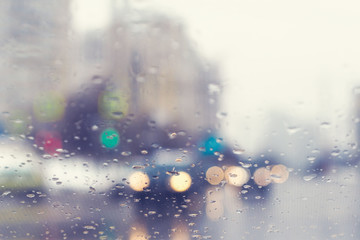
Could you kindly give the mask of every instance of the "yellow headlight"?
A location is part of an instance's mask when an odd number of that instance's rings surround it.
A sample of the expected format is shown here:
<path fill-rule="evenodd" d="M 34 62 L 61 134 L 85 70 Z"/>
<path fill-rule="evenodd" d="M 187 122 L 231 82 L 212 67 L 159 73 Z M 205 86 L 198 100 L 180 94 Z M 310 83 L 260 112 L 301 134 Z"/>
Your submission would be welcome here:
<path fill-rule="evenodd" d="M 270 171 L 272 181 L 275 183 L 282 183 L 286 182 L 289 176 L 289 170 L 288 172 L 287 167 L 281 164 L 277 165 L 276 165 L 271 168 L 271 173 Z"/>
<path fill-rule="evenodd" d="M 224 178 L 224 174 L 223 170 L 219 167 L 217 166 L 213 166 L 208 169 L 206 173 L 206 180 L 212 185 L 216 185 L 220 184 L 220 183 Z"/>
<path fill-rule="evenodd" d="M 183 192 L 189 189 L 191 185 L 192 181 L 191 177 L 188 173 L 184 172 L 180 172 L 176 175 L 171 176 L 170 181 L 170 186 L 174 191 L 179 192 Z"/>
<path fill-rule="evenodd" d="M 230 166 L 232 167 L 228 167 L 225 172 L 225 178 L 228 183 L 234 186 L 240 187 L 241 186 L 245 184 L 249 180 L 250 176 L 249 172 L 245 169 L 241 167 L 237 166 Z"/>
<path fill-rule="evenodd" d="M 129 230 L 129 235 L 128 239 L 131 240 L 145 240 L 149 239 L 148 232 L 147 234 L 146 227 L 144 225 L 138 224 L 136 225 L 131 227 L 130 232 Z"/>
<path fill-rule="evenodd" d="M 255 171 L 253 176 L 254 178 L 255 183 L 259 186 L 266 186 L 272 182 L 270 170 L 264 167 L 261 167 Z"/>
<path fill-rule="evenodd" d="M 150 182 L 150 180 L 147 174 L 143 172 L 137 171 L 139 172 L 134 172 L 129 178 L 129 184 L 132 189 L 136 191 L 143 191 L 144 189 L 145 188 L 149 186 Z"/>

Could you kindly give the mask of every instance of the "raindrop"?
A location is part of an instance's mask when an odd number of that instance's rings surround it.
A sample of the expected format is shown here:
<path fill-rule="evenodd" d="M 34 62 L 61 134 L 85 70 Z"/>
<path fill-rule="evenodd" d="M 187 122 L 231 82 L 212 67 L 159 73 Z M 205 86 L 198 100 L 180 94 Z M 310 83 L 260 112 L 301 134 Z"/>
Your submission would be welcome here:
<path fill-rule="evenodd" d="M 316 175 L 318 174 L 313 174 L 305 176 L 303 178 L 304 181 L 310 181 L 318 176 Z"/>
<path fill-rule="evenodd" d="M 300 131 L 300 128 L 295 126 L 288 126 L 290 127 L 286 127 L 288 128 L 286 129 L 288 134 L 291 135 L 292 135 Z"/>
<path fill-rule="evenodd" d="M 340 149 L 336 149 L 332 151 L 331 154 L 333 156 L 338 156 L 340 153 Z"/>
<path fill-rule="evenodd" d="M 94 187 L 90 186 L 89 189 L 89 193 L 94 193 L 96 190 Z"/>
<path fill-rule="evenodd" d="M 59 202 L 54 202 L 53 204 L 52 202 L 52 207 L 57 208 L 61 207 L 61 203 Z"/>
<path fill-rule="evenodd" d="M 151 127 L 155 127 L 156 126 L 156 122 L 151 120 L 149 122 L 148 120 L 148 125 Z"/>
<path fill-rule="evenodd" d="M 314 156 L 308 156 L 307 159 L 309 161 L 313 161 L 317 158 Z"/>
<path fill-rule="evenodd" d="M 170 175 L 172 176 L 173 175 L 177 176 L 180 175 L 179 172 L 178 172 L 174 170 L 170 171 L 165 172 L 167 173 L 165 174 Z"/>
<path fill-rule="evenodd" d="M 3 192 L 1 196 L 6 196 L 10 194 L 12 192 L 10 191 L 6 191 L 4 192 Z"/>
<path fill-rule="evenodd" d="M 234 148 L 233 151 L 234 154 L 239 155 L 243 154 L 245 151 L 244 149 L 236 148 Z"/>
<path fill-rule="evenodd" d="M 132 153 L 129 151 L 125 151 L 120 154 L 123 156 L 130 156 Z"/>
<path fill-rule="evenodd" d="M 95 227 L 90 225 L 86 225 L 85 227 L 84 225 L 84 229 L 90 230 L 94 230 L 97 228 Z"/>
<path fill-rule="evenodd" d="M 328 122 L 322 122 L 320 125 L 320 127 L 326 129 L 330 128 L 331 124 Z"/>
<path fill-rule="evenodd" d="M 174 131 L 173 133 L 169 133 L 169 138 L 171 139 L 175 139 L 177 135 Z"/>
<path fill-rule="evenodd" d="M 208 91 L 210 95 L 212 95 L 220 92 L 220 90 L 221 90 L 219 85 L 212 83 L 211 82 L 208 86 Z"/>
<path fill-rule="evenodd" d="M 216 112 L 216 117 L 219 119 L 224 119 L 227 115 L 227 113 L 223 112 L 218 112 L 217 114 Z"/>
<path fill-rule="evenodd" d="M 34 198 L 35 196 L 35 194 L 27 194 L 26 196 L 29 198 Z"/>
<path fill-rule="evenodd" d="M 249 168 L 253 165 L 250 163 L 249 163 L 239 162 L 240 165 L 244 168 Z"/>
<path fill-rule="evenodd" d="M 114 115 L 114 117 L 119 118 L 123 116 L 124 115 L 123 112 L 115 111 L 117 112 L 112 112 L 112 115 Z"/>
<path fill-rule="evenodd" d="M 144 169 L 145 167 L 141 165 L 133 165 L 132 168 L 135 169 Z"/>

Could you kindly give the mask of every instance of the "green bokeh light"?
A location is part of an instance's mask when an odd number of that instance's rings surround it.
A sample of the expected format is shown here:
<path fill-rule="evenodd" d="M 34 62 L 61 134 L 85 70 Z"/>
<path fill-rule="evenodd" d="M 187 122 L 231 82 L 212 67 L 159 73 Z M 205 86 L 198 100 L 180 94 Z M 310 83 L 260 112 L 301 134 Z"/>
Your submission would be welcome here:
<path fill-rule="evenodd" d="M 5 131 L 9 134 L 14 135 L 12 134 L 19 135 L 26 135 L 30 133 L 31 129 L 31 118 L 30 114 L 25 111 L 19 110 L 14 110 L 16 111 L 12 112 L 5 122 Z"/>
<path fill-rule="evenodd" d="M 100 138 L 101 144 L 107 148 L 111 149 L 117 147 L 120 141 L 120 137 L 119 134 L 115 129 L 111 128 L 107 128 L 101 133 Z"/>
<path fill-rule="evenodd" d="M 128 114 L 128 110 L 129 106 L 127 101 L 128 99 L 125 94 L 118 90 L 115 90 L 111 91 L 105 91 L 100 94 L 98 101 L 98 105 L 99 111 L 102 117 L 107 119 L 111 119 L 118 120 L 123 118 Z"/>
<path fill-rule="evenodd" d="M 38 96 L 35 100 L 33 104 L 33 108 L 34 114 L 37 120 L 41 122 L 54 122 L 62 119 L 63 116 L 65 111 L 65 104 L 66 106 L 65 100 L 59 93 L 53 92 L 55 93 L 48 93 Z"/>

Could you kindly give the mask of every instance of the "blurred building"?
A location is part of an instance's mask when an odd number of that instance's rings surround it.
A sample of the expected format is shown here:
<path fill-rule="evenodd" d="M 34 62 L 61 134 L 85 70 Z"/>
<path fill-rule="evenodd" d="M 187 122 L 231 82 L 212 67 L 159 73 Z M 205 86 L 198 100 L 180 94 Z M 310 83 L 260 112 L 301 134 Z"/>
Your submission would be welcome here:
<path fill-rule="evenodd" d="M 218 109 L 217 97 L 219 89 L 219 82 L 216 70 L 208 65 L 198 54 L 187 37 L 183 26 L 180 21 L 168 17 L 145 12 L 129 13 L 131 14 L 117 14 L 110 30 L 113 41 L 112 70 L 114 80 L 120 89 L 124 90 L 129 95 L 130 103 L 130 111 L 138 115 L 146 114 L 160 125 L 176 130 L 188 130 L 193 132 L 201 128 L 214 128 L 216 121 L 216 113 Z"/>
<path fill-rule="evenodd" d="M 70 7 L 71 0 L 61 1 L 27 1 L 16 0 L 2 2 L 2 10 L 5 15 L 1 34 L 3 56 L 2 73 L 10 80 L 3 83 L 4 96 L 2 106 L 3 111 L 14 112 L 13 122 L 22 122 L 14 127 L 17 134 L 28 134 L 27 128 L 34 124 L 36 129 L 51 131 L 62 131 L 60 122 L 68 121 L 64 126 L 74 125 L 71 120 L 82 120 L 87 109 L 80 108 L 84 113 L 62 120 L 72 100 L 82 102 L 86 101 L 91 109 L 99 110 L 101 117 L 105 117 L 103 111 L 116 110 L 117 117 L 111 120 L 122 121 L 129 116 L 141 125 L 132 124 L 138 133 L 144 127 L 143 123 L 149 123 L 170 134 L 182 131 L 183 135 L 196 137 L 209 129 L 216 131 L 218 120 L 216 115 L 219 105 L 218 100 L 221 90 L 217 69 L 201 57 L 187 36 L 182 22 L 178 19 L 156 13 L 131 9 L 126 4 L 119 9 L 113 0 L 112 16 L 110 24 L 100 29 L 78 33 L 73 32 Z M 87 94 L 83 100 L 72 97 L 87 91 L 89 85 L 99 85 L 106 92 L 95 95 Z M 22 108 L 26 112 L 14 113 Z M 116 98 L 118 103 L 111 103 Z M 99 102 L 105 102 L 101 107 Z"/>
<path fill-rule="evenodd" d="M 193 133 L 197 131 L 210 128 L 215 129 L 217 121 L 218 100 L 221 89 L 216 68 L 201 58 L 186 35 L 183 24 L 177 19 L 155 13 L 130 9 L 126 6 L 122 8 L 117 8 L 114 2 L 113 17 L 110 25 L 103 29 L 89 31 L 79 38 L 78 66 L 78 71 L 80 80 L 75 89 L 81 87 L 83 83 L 101 83 L 108 80 L 113 84 L 110 88 L 120 91 L 128 105 L 128 111 L 124 115 L 134 114 L 136 118 L 145 118 L 155 122 L 157 126 L 172 131 L 184 130 Z"/>
<path fill-rule="evenodd" d="M 69 9 L 69 0 L 62 1 L 26 0 L 6 0 L 1 2 L 1 19 L 0 24 L 2 29 L 0 38 L 1 46 L 1 72 L 3 77 L 2 86 L 3 95 L 2 108 L 11 108 L 11 104 L 20 105 L 26 104 L 40 93 L 46 91 L 61 91 L 65 88 L 69 74 L 69 67 L 70 63 L 69 58 L 69 26 L 71 19 Z"/>

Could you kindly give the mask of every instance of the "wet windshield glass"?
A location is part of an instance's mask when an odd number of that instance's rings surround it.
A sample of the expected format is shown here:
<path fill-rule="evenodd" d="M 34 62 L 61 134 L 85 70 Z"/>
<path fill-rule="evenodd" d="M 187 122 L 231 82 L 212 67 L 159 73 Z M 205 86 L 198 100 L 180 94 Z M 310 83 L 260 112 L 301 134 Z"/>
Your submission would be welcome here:
<path fill-rule="evenodd" d="M 0 110 L 0 239 L 170 239 L 175 240 L 208 239 L 359 239 L 359 187 L 358 151 L 360 104 L 360 35 L 357 30 L 360 25 L 360 5 L 354 1 L 337 2 L 320 0 L 292 3 L 279 0 L 264 2 L 167 1 L 111 0 L 102 1 L 68 0 L 5 0 L 0 2 L 0 70 L 2 74 Z"/>

